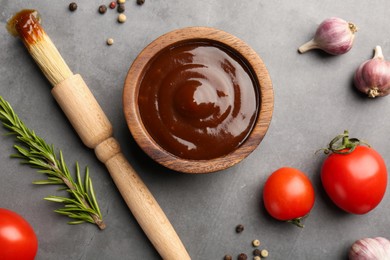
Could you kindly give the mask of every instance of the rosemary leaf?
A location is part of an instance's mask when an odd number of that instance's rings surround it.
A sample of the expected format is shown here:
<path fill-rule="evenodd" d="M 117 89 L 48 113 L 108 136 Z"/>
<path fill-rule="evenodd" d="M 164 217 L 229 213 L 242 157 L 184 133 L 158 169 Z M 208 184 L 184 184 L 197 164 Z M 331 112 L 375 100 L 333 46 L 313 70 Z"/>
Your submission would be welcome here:
<path fill-rule="evenodd" d="M 94 223 L 94 221 L 90 215 L 79 213 L 71 213 L 68 215 L 70 218 L 79 219 L 87 222 Z"/>
<path fill-rule="evenodd" d="M 54 210 L 54 212 L 55 212 L 62 215 L 69 216 L 70 214 L 71 213 L 61 210 Z"/>
<path fill-rule="evenodd" d="M 21 160 L 21 163 L 29 165 L 30 167 L 38 169 L 37 172 L 46 175 L 48 179 L 35 181 L 32 183 L 40 185 L 62 185 L 63 187 L 70 196 L 70 198 L 57 196 L 49 196 L 43 199 L 51 202 L 62 203 L 65 208 L 54 211 L 60 214 L 65 215 L 75 220 L 67 223 L 74 225 L 86 222 L 97 224 L 100 229 L 105 228 L 101 213 L 97 203 L 89 173 L 88 167 L 86 166 L 84 182 L 82 180 L 78 163 L 76 161 L 76 182 L 72 177 L 61 150 L 57 154 L 53 145 L 48 144 L 32 130 L 29 129 L 19 118 L 9 103 L 0 96 L 0 120 L 5 129 L 9 131 L 6 135 L 11 135 L 15 137 L 15 143 L 14 147 L 17 153 L 10 156 Z"/>
<path fill-rule="evenodd" d="M 53 176 L 54 174 L 55 176 L 55 172 L 53 170 L 49 169 L 50 170 L 44 169 L 40 170 L 37 170 L 37 173 L 45 174 Z"/>
<path fill-rule="evenodd" d="M 19 152 L 19 156 L 22 158 L 24 158 L 28 157 L 29 152 L 28 151 L 28 150 L 20 146 L 16 145 L 13 147 Z"/>
<path fill-rule="evenodd" d="M 77 191 L 78 190 L 72 190 L 70 191 L 75 198 L 76 198 L 79 203 L 83 205 L 84 203 L 83 199 Z"/>
<path fill-rule="evenodd" d="M 47 169 L 49 167 L 48 164 L 41 160 L 35 158 L 31 158 L 28 162 L 29 163 L 31 167 L 41 169 Z"/>
<path fill-rule="evenodd" d="M 91 194 L 90 192 L 91 196 L 90 196 L 92 199 L 92 204 L 91 204 L 92 206 L 97 212 L 99 216 L 101 215 L 100 208 L 99 210 L 98 204 L 96 198 L 94 194 L 94 190 L 91 179 L 89 179 L 89 180 L 88 184 L 89 183 Z"/>
<path fill-rule="evenodd" d="M 56 196 L 50 196 L 43 199 L 54 202 L 62 203 L 66 204 L 66 203 L 70 204 L 75 205 L 80 208 L 81 208 L 85 207 L 77 201 L 73 199 L 69 198 L 62 197 Z"/>
<path fill-rule="evenodd" d="M 77 183 L 78 185 L 76 186 L 80 187 L 82 193 L 85 193 L 84 187 L 83 187 L 81 178 L 80 173 L 80 171 L 78 163 L 76 165 L 76 171 Z M 88 167 L 87 168 L 88 170 Z"/>
<path fill-rule="evenodd" d="M 56 210 L 57 213 L 59 211 L 64 213 L 75 212 L 84 212 L 92 214 L 95 212 L 91 209 L 81 209 L 77 207 L 71 207 L 73 208 L 68 207 L 67 208 L 59 209 L 61 210 Z"/>
<path fill-rule="evenodd" d="M 87 196 L 88 203 L 93 207 L 91 208 L 93 208 L 97 211 L 99 210 L 96 210 L 93 204 L 93 202 L 90 197 L 91 196 Z"/>
<path fill-rule="evenodd" d="M 73 204 L 65 204 L 64 207 L 66 208 L 70 208 L 79 207 L 77 205 Z"/>
<path fill-rule="evenodd" d="M 52 185 L 59 185 L 63 183 L 61 181 L 47 180 L 40 180 L 39 181 L 35 181 L 31 182 L 34 184 L 41 185 L 51 184 Z"/>
<path fill-rule="evenodd" d="M 44 199 L 49 201 L 63 203 L 67 201 L 63 198 L 61 197 L 49 196 L 51 197 L 48 197 L 44 198 Z M 69 202 L 68 200 L 67 202 Z"/>
<path fill-rule="evenodd" d="M 88 182 L 89 178 L 89 171 L 87 167 L 85 175 L 84 184 L 85 193 L 88 194 L 90 193 Z"/>
<path fill-rule="evenodd" d="M 57 181 L 62 182 L 61 178 L 55 177 L 48 177 L 48 180 L 55 181 Z"/>
<path fill-rule="evenodd" d="M 85 221 L 79 220 L 78 221 L 74 221 L 68 222 L 68 224 L 73 225 L 75 225 L 85 223 Z"/>

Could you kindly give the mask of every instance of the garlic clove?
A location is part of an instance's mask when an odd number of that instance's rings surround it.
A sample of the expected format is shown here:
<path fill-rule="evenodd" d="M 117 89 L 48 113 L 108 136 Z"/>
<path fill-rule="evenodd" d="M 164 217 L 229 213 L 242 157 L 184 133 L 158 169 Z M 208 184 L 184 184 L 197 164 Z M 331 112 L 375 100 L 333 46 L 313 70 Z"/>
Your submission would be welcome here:
<path fill-rule="evenodd" d="M 372 98 L 389 95 L 390 91 L 390 62 L 385 60 L 380 46 L 375 46 L 375 53 L 373 58 L 362 63 L 358 68 L 355 73 L 354 78 L 354 85 L 360 92 L 365 93 L 368 97 Z"/>
<path fill-rule="evenodd" d="M 330 54 L 334 55 L 338 55 L 343 54 L 347 52 L 352 48 L 357 28 L 353 23 L 347 22 L 340 18 L 335 17 L 331 17 L 323 21 L 318 27 L 315 34 L 314 38 L 306 43 L 299 47 L 298 51 L 301 53 L 304 53 L 310 50 L 315 49 L 320 49 Z"/>
<path fill-rule="evenodd" d="M 366 238 L 358 240 L 352 245 L 348 255 L 350 260 L 390 260 L 390 241 L 385 238 L 381 237 L 374 238 Z"/>
<path fill-rule="evenodd" d="M 320 49 L 320 47 L 318 43 L 314 40 L 314 38 L 312 39 L 301 46 L 300 46 L 298 50 L 300 53 L 304 53 L 310 50 L 315 49 Z"/>

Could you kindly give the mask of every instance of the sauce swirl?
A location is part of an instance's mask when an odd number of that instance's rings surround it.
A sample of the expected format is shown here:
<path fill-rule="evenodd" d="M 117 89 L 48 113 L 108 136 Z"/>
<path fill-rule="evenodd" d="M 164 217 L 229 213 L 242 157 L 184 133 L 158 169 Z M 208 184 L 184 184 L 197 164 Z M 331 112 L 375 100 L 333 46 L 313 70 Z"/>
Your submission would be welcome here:
<path fill-rule="evenodd" d="M 259 107 L 259 95 L 253 75 L 243 59 L 222 45 L 209 41 L 192 41 L 179 44 L 164 49 L 147 65 L 140 83 L 138 99 L 139 110 L 143 124 L 156 143 L 172 154 L 184 159 L 199 160 L 211 159 L 228 154 L 241 145 L 250 133 L 254 125 Z"/>

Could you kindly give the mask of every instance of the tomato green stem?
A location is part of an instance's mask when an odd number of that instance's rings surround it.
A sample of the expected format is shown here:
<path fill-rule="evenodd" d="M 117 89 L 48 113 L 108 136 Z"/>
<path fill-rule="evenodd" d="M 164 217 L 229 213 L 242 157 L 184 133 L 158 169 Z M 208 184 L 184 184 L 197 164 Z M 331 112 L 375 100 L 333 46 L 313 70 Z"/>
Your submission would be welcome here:
<path fill-rule="evenodd" d="M 342 145 L 346 146 L 346 147 L 350 145 L 351 142 L 349 140 L 349 136 L 348 136 L 349 134 L 347 130 L 344 130 L 343 136 L 342 139 Z"/>
<path fill-rule="evenodd" d="M 323 149 L 325 154 L 329 154 L 331 152 L 339 154 L 349 154 L 353 152 L 357 146 L 361 145 L 363 144 L 368 146 L 369 147 L 370 145 L 356 138 L 349 138 L 349 134 L 348 130 L 345 130 L 344 133 L 339 135 L 332 139 L 327 148 Z"/>
<path fill-rule="evenodd" d="M 302 220 L 301 216 L 300 218 L 296 218 L 291 220 L 286 221 L 290 223 L 291 223 L 297 226 L 298 227 L 303 228 L 304 226 L 301 221 Z"/>

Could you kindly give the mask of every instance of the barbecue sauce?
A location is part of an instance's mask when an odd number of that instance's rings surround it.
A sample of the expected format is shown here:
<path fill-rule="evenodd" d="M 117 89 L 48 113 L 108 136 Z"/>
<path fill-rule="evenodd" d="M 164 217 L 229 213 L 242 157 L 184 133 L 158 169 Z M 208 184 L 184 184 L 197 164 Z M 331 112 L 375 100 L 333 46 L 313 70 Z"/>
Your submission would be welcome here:
<path fill-rule="evenodd" d="M 163 49 L 150 62 L 145 70 L 140 83 L 138 100 L 140 114 L 144 125 L 157 144 L 172 154 L 184 159 L 197 160 L 211 159 L 229 154 L 243 143 L 251 131 L 255 123 L 259 106 L 259 96 L 257 82 L 244 59 L 228 48 L 212 41 L 195 41 L 182 43 Z"/>

